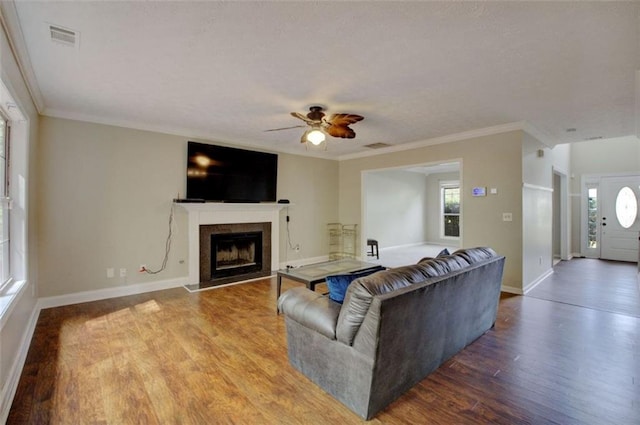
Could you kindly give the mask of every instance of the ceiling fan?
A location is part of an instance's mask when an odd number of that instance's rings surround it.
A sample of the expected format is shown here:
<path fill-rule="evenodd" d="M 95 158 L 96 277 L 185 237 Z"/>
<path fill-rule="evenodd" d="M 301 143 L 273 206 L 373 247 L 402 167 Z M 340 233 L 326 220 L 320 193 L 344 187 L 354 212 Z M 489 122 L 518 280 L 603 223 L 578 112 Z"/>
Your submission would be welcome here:
<path fill-rule="evenodd" d="M 355 138 L 356 134 L 349 126 L 364 119 L 362 116 L 353 114 L 332 114 L 329 118 L 325 118 L 324 108 L 321 106 L 310 106 L 310 112 L 305 115 L 297 112 L 291 112 L 292 116 L 304 121 L 309 128 L 304 132 L 301 139 L 301 143 L 305 143 L 309 142 L 315 145 L 321 144 L 326 138 L 326 134 L 338 138 L 346 138 L 350 139 Z M 266 130 L 267 131 L 276 131 L 297 128 L 304 128 L 305 124 L 296 126 L 288 127 Z"/>

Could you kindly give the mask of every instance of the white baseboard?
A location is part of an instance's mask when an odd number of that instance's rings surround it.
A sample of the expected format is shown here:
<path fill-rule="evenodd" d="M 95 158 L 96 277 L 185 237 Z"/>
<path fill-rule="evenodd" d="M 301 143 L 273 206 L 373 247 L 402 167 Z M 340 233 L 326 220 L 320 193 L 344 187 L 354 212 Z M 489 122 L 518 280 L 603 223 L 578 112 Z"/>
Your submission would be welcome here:
<path fill-rule="evenodd" d="M 324 255 L 326 256 L 321 256 L 309 258 L 294 260 L 288 260 L 285 262 L 280 263 L 280 269 L 286 269 L 287 265 L 295 267 L 303 266 L 305 265 L 319 263 L 329 261 L 329 255 Z"/>
<path fill-rule="evenodd" d="M 427 245 L 447 247 L 457 246 L 459 243 L 453 243 L 449 244 L 442 242 L 421 241 L 423 242 L 418 242 L 406 244 L 390 246 L 386 247 L 380 247 L 379 249 L 380 251 L 398 249 L 410 248 L 419 246 L 423 245 Z"/>
<path fill-rule="evenodd" d="M 515 287 L 502 285 L 501 288 L 501 292 L 511 293 L 512 294 L 523 295 L 523 293 L 522 289 Z"/>
<path fill-rule="evenodd" d="M 187 282 L 188 277 L 179 278 L 155 282 L 135 284 L 131 285 L 95 290 L 42 298 L 38 299 L 37 309 L 42 309 L 87 302 L 138 294 L 183 286 Z"/>
<path fill-rule="evenodd" d="M 545 279 L 554 273 L 553 269 L 551 268 L 541 275 L 535 280 L 523 288 L 523 294 L 526 294 L 533 289 Z"/>
<path fill-rule="evenodd" d="M 36 303 L 32 311 L 20 344 L 19 350 L 17 355 L 7 374 L 7 380 L 2 387 L 2 392 L 0 395 L 0 424 L 6 423 L 9 413 L 19 382 L 20 378 L 26 359 L 35 328 L 39 315 L 40 310 Z"/>

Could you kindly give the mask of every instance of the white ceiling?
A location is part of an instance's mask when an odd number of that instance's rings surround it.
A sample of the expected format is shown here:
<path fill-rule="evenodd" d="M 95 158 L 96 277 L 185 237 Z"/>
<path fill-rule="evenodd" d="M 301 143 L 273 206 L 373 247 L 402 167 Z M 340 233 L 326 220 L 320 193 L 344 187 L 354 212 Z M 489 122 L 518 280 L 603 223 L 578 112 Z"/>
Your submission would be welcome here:
<path fill-rule="evenodd" d="M 326 105 L 328 113 L 343 112 L 363 115 L 365 119 L 351 127 L 357 132 L 356 140 L 328 139 L 328 150 L 313 154 L 339 159 L 369 150 L 362 145 L 381 142 L 392 145 L 421 143 L 454 134 L 497 126 L 507 128 L 525 125 L 550 145 L 601 136 L 605 138 L 636 135 L 635 120 L 636 76 L 640 66 L 640 3 L 632 2 L 159 2 L 16 1 L 2 3 L 2 11 L 40 114 L 160 131 L 219 142 L 251 146 L 267 150 L 309 154 L 299 142 L 303 128 L 268 133 L 263 130 L 301 124 L 289 112 L 306 112 L 311 104 Z M 47 23 L 78 31 L 80 36 L 77 49 L 50 41 Z"/>

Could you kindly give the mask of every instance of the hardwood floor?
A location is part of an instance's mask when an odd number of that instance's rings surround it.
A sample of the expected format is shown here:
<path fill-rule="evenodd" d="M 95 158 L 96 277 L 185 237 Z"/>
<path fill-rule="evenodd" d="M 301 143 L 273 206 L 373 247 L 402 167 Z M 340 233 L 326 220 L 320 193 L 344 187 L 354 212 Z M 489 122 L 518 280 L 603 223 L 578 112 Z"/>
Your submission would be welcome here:
<path fill-rule="evenodd" d="M 543 299 L 632 316 L 640 318 L 640 292 L 637 275 L 638 270 L 636 263 L 619 262 L 594 259 L 577 258 L 569 261 L 562 261 L 554 266 L 554 273 L 528 292 L 527 296 Z"/>
<path fill-rule="evenodd" d="M 52 309 L 42 310 L 9 417 L 8 424 L 355 424 L 364 422 L 288 365 L 284 318 L 275 314 L 275 278 L 190 294 L 182 288 Z M 370 424 L 640 424 L 640 318 L 528 297 L 503 295 L 496 326 L 376 416 Z M 297 284 L 284 280 L 283 291 Z"/>

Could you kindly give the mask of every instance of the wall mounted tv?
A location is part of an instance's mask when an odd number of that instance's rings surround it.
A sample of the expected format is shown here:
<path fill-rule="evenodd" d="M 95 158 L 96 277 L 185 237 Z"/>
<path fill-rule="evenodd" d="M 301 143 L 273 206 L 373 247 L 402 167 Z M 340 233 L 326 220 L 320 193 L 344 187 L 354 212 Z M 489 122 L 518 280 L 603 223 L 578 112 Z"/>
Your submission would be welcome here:
<path fill-rule="evenodd" d="M 223 202 L 276 202 L 276 194 L 278 159 L 277 154 L 267 153 L 188 141 L 187 170 L 187 198 Z"/>

